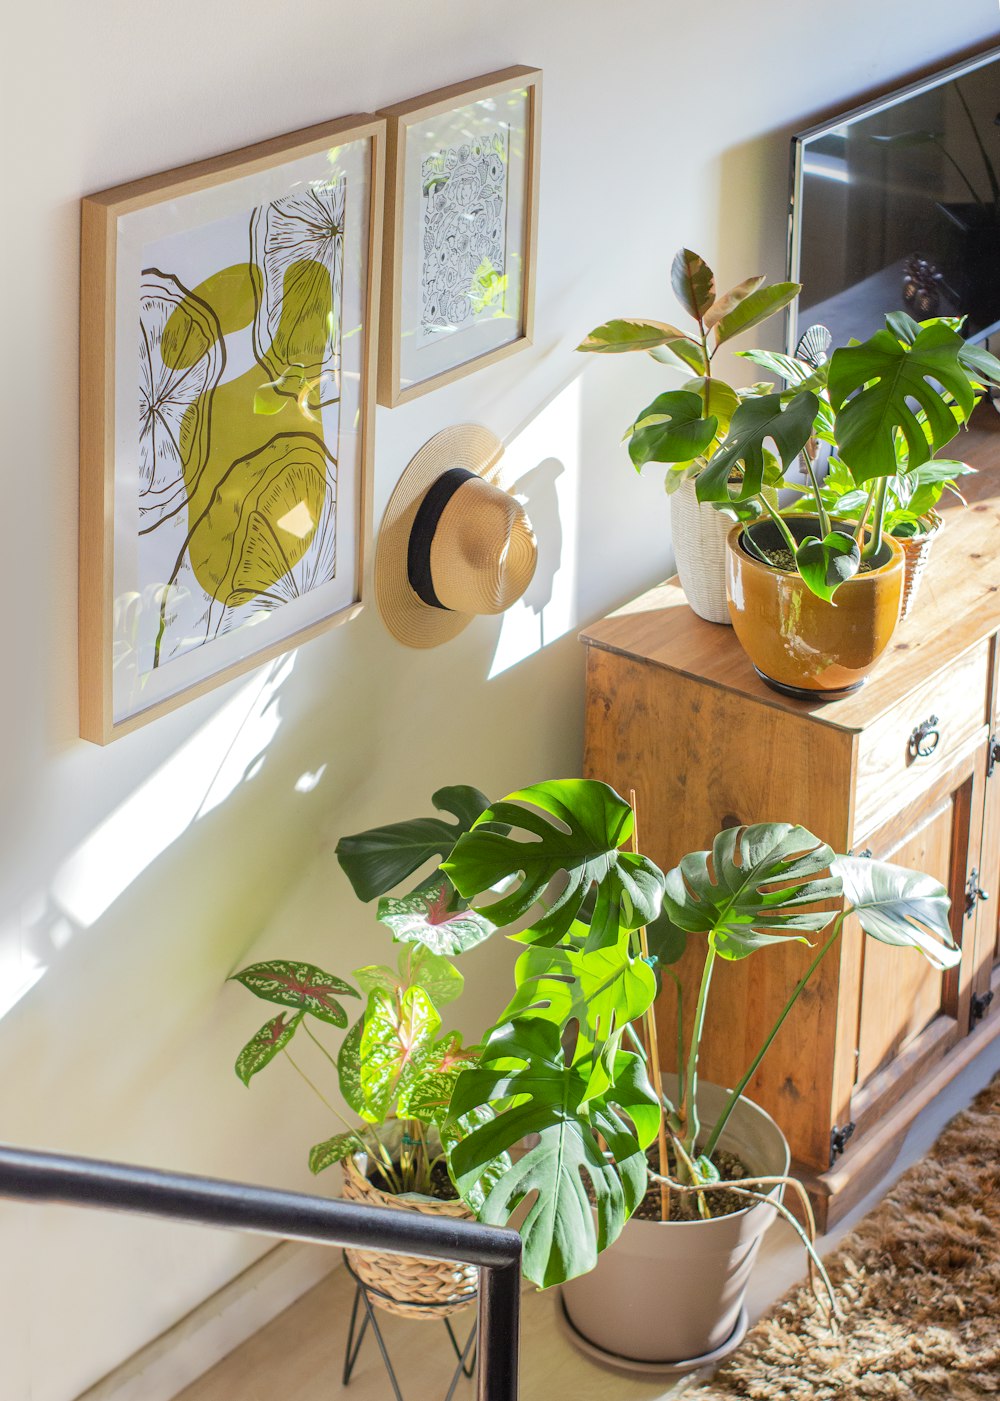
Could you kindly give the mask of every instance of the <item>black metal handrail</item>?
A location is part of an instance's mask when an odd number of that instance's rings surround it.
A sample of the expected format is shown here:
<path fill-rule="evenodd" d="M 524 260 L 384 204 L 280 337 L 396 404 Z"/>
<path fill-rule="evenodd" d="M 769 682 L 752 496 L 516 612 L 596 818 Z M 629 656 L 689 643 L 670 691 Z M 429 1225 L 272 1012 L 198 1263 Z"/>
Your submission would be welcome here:
<path fill-rule="evenodd" d="M 518 1371 L 521 1239 L 516 1232 L 465 1220 L 364 1205 L 233 1182 L 43 1152 L 0 1146 L 0 1197 L 96 1207 L 321 1244 L 456 1261 L 479 1266 L 477 1395 L 481 1401 L 518 1401 Z"/>

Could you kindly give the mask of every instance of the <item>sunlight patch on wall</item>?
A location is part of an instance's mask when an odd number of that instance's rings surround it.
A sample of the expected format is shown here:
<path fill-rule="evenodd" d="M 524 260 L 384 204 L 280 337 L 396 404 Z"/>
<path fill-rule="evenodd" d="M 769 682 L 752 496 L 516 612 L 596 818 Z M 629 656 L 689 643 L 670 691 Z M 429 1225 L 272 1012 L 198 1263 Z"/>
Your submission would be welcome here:
<path fill-rule="evenodd" d="M 268 666 L 248 683 L 86 839 L 59 869 L 51 888 L 52 899 L 77 927 L 88 928 L 187 828 L 224 802 L 241 783 L 251 780 L 262 766 L 266 751 L 280 723 L 277 694 L 295 664 L 294 652 Z"/>
<path fill-rule="evenodd" d="M 556 394 L 506 446 L 503 464 L 506 482 L 523 502 L 538 539 L 538 562 L 534 579 L 522 599 L 504 614 L 489 674 L 491 680 L 578 626 L 576 599 L 581 431 L 580 427 L 582 383 L 578 377 Z"/>

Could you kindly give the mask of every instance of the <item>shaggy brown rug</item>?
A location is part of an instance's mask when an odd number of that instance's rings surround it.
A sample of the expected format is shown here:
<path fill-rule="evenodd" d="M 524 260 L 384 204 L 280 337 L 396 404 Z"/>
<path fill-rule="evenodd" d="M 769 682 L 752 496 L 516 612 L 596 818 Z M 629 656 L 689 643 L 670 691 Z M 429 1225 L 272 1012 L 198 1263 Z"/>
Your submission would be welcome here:
<path fill-rule="evenodd" d="M 838 1336 L 832 1336 L 807 1286 L 794 1290 L 749 1332 L 743 1345 L 709 1383 L 684 1391 L 685 1401 L 723 1401 L 727 1398 L 766 1401 L 842 1401 L 853 1397 L 957 1401 L 1000 1395 L 1000 1080 L 998 1076 L 968 1109 L 949 1124 L 928 1157 L 906 1172 L 882 1203 L 858 1226 L 826 1262 L 837 1289 L 844 1315 Z"/>

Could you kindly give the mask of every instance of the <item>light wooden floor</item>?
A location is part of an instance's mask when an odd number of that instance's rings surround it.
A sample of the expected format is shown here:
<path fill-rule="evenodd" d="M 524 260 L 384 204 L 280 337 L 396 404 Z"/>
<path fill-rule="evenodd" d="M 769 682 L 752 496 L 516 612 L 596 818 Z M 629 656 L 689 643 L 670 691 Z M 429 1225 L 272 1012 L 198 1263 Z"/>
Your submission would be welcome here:
<path fill-rule="evenodd" d="M 342 1388 L 340 1379 L 353 1287 L 345 1271 L 339 1269 L 177 1397 L 175 1401 L 353 1401 L 390 1401 L 391 1391 L 374 1338 L 367 1336 L 349 1389 Z M 524 1401 L 660 1401 L 677 1396 L 685 1384 L 630 1378 L 593 1364 L 573 1348 L 556 1326 L 557 1295 L 527 1292 L 523 1300 L 520 1392 Z M 442 1325 L 380 1316 L 406 1401 L 442 1401 L 452 1374 L 453 1356 Z M 877 1201 L 903 1169 L 924 1156 L 946 1123 L 1000 1070 L 1000 1041 L 952 1083 L 944 1094 L 913 1125 L 891 1175 L 820 1245 L 828 1251 Z M 779 1223 L 766 1237 L 752 1281 L 748 1304 L 752 1318 L 758 1317 L 804 1273 L 804 1256 L 791 1230 Z M 455 1401 L 473 1401 L 475 1383 L 463 1380 L 456 1389 Z M 457 1315 L 456 1330 L 463 1342 L 474 1314 Z"/>

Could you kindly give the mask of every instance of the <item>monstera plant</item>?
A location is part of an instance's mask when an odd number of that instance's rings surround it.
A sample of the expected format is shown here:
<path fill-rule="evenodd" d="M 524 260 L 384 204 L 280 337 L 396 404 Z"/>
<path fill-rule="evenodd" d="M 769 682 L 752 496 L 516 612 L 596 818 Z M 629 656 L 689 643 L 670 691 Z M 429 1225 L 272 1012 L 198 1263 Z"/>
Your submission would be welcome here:
<path fill-rule="evenodd" d="M 648 1190 L 647 1151 L 665 1128 L 666 1154 L 660 1169 L 691 1191 L 674 1195 L 678 1212 L 695 1216 L 713 1213 L 710 1186 L 719 1179 L 713 1156 L 734 1105 L 809 979 L 851 915 L 876 939 L 919 951 L 942 968 L 958 960 L 948 923 L 948 897 L 936 880 L 882 863 L 840 856 L 801 827 L 777 823 L 722 832 L 710 852 L 693 853 L 667 874 L 634 848 L 633 808 L 607 785 L 593 780 L 554 780 L 519 790 L 493 805 L 470 789 L 445 789 L 433 799 L 457 818 L 456 824 L 435 818 L 396 823 L 342 840 L 337 853 L 358 894 L 379 901 L 378 916 L 399 937 L 458 952 L 500 930 L 524 948 L 514 967 L 514 993 L 469 1065 L 455 1078 L 447 1120 L 464 1128 L 447 1143 L 451 1175 L 463 1197 L 486 1223 L 516 1221 L 524 1239 L 524 1272 L 542 1287 L 562 1282 L 593 1268 L 600 1252 L 613 1243 Z M 715 1124 L 701 1125 L 697 1065 L 715 963 L 747 957 L 787 939 L 806 942 L 828 930 L 775 1026 Z M 668 1100 L 650 1073 L 642 1032 L 663 977 L 677 979 L 672 966 L 693 939 L 703 950 L 703 973 L 691 1034 L 678 1022 L 679 1091 Z M 445 860 L 408 895 L 392 898 L 389 888 L 443 855 Z M 840 912 L 816 904 L 844 899 Z"/>

